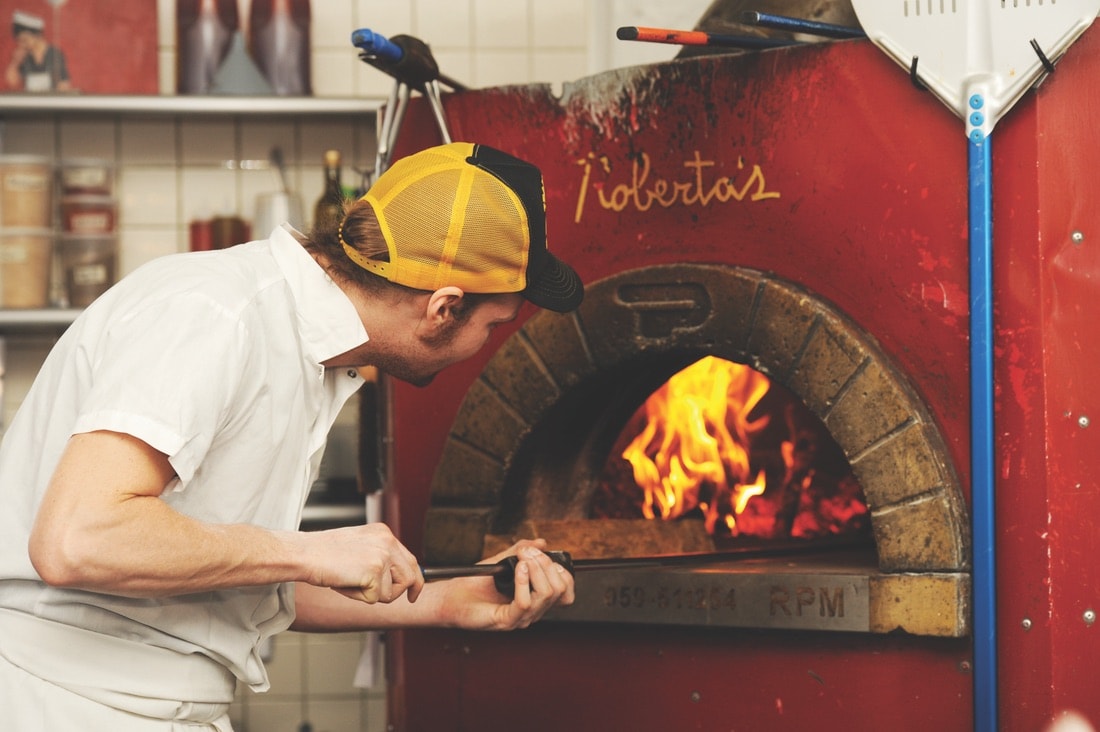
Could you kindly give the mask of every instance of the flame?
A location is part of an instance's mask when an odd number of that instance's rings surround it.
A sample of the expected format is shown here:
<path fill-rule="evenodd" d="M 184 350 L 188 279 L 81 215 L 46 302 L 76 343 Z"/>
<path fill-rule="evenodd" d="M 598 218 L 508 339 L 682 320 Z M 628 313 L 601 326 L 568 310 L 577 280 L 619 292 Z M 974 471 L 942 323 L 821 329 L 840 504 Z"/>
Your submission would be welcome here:
<path fill-rule="evenodd" d="M 762 470 L 752 476 L 748 450 L 750 436 L 766 426 L 769 419 L 767 415 L 752 420 L 749 415 L 771 387 L 767 377 L 747 366 L 708 356 L 677 373 L 649 397 L 645 405 L 646 425 L 621 454 L 630 463 L 636 483 L 644 490 L 643 513 L 648 518 L 673 519 L 698 508 L 704 514 L 707 531 L 712 534 L 720 521 L 731 535 L 737 535 L 736 516 L 744 512 L 751 499 L 765 492 L 765 474 Z"/>

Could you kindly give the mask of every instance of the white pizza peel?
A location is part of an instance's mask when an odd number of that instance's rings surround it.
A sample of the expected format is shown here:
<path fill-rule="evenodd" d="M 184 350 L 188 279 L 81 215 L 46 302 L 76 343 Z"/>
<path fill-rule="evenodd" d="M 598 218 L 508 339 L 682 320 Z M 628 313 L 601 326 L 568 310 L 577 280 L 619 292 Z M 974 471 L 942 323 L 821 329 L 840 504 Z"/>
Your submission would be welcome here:
<path fill-rule="evenodd" d="M 973 564 L 974 729 L 983 732 L 998 732 L 995 556 L 993 326 L 992 285 L 992 172 L 991 135 L 994 125 L 1032 86 L 1054 70 L 1054 64 L 1100 13 L 1100 0 L 852 0 L 853 9 L 869 39 L 910 73 L 914 85 L 928 89 L 964 122 L 968 145 L 970 288 L 971 488 Z"/>
<path fill-rule="evenodd" d="M 1048 72 L 1071 44 L 1086 30 L 1100 11 L 1100 0 L 853 0 L 854 9 L 867 37 L 913 75 L 959 117 L 967 121 L 969 135 L 976 128 L 988 136 L 997 120 L 1037 81 Z M 982 123 L 971 124 L 971 98 L 978 93 L 985 101 Z"/>

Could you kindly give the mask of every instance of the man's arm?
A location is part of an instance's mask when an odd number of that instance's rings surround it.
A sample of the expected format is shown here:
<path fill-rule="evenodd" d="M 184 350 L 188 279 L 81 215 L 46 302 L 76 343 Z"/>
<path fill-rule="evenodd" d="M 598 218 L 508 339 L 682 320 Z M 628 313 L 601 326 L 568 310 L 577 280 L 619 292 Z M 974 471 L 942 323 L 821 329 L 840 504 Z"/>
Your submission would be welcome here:
<path fill-rule="evenodd" d="M 520 558 L 515 571 L 515 595 L 510 602 L 496 591 L 492 578 L 486 577 L 461 578 L 427 584 L 415 605 L 402 598 L 387 605 L 367 605 L 355 602 L 333 590 L 300 583 L 295 589 L 296 618 L 291 629 L 314 632 L 387 629 L 430 626 L 437 627 L 455 627 L 473 630 L 508 630 L 529 626 L 556 605 L 570 605 L 574 600 L 573 577 L 559 564 L 553 562 L 542 551 L 545 541 L 521 541 L 507 551 L 487 561 L 494 562 L 514 553 Z"/>
<path fill-rule="evenodd" d="M 177 512 L 158 497 L 175 474 L 166 456 L 134 437 L 120 433 L 102 431 L 72 436 L 54 473 L 37 514 L 29 545 L 30 559 L 47 584 L 139 597 L 166 596 L 218 589 L 296 581 L 327 587 L 340 587 L 347 596 L 366 602 L 389 602 L 407 592 L 413 602 L 424 584 L 415 558 L 382 524 L 311 533 L 275 532 L 244 524 L 218 525 L 203 523 Z"/>
<path fill-rule="evenodd" d="M 5 70 L 5 78 L 9 87 L 13 89 L 23 89 L 23 84 L 22 75 L 19 68 L 27 54 L 26 48 L 21 45 L 17 44 L 8 65 Z"/>

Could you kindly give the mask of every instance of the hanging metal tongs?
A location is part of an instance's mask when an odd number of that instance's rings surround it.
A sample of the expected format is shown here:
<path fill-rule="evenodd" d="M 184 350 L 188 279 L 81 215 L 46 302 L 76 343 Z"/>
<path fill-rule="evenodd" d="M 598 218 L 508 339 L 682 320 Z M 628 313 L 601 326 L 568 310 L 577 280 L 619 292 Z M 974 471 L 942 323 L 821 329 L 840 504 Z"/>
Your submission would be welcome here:
<path fill-rule="evenodd" d="M 375 178 L 388 168 L 392 151 L 404 114 L 411 90 L 419 91 L 428 100 L 439 128 L 444 144 L 452 141 L 443 112 L 440 83 L 444 84 L 454 91 L 463 91 L 467 87 L 440 73 L 438 65 L 427 45 L 415 37 L 403 35 L 388 38 L 366 28 L 353 31 L 351 38 L 353 45 L 360 49 L 360 59 L 394 78 L 395 82 L 386 105 L 378 135 L 378 145 L 375 168 Z"/>

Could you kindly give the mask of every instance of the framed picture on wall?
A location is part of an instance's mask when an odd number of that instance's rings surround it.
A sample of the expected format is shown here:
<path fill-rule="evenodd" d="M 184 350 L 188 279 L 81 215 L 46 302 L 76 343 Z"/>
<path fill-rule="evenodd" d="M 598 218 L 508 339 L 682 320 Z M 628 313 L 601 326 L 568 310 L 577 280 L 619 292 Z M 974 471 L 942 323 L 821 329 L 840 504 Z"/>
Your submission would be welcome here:
<path fill-rule="evenodd" d="M 9 93 L 155 94 L 158 90 L 157 15 L 156 0 L 112 0 L 106 3 L 87 0 L 0 0 L 0 23 L 7 24 L 6 32 L 0 33 L 0 65 L 4 70 L 0 88 Z"/>

